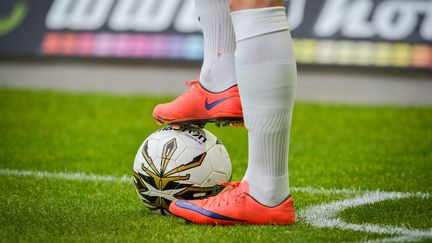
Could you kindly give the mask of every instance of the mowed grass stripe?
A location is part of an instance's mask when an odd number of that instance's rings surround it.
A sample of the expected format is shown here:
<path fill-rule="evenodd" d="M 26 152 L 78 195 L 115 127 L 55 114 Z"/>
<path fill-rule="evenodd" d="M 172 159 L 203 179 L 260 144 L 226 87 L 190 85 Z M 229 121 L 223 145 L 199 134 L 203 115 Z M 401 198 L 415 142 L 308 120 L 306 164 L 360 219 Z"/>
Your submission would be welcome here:
<path fill-rule="evenodd" d="M 4 241 L 29 240 L 35 241 L 92 240 L 136 241 L 146 239 L 157 241 L 180 241 L 199 242 L 205 239 L 210 242 L 231 241 L 235 242 L 250 241 L 334 242 L 345 241 L 379 240 L 392 236 L 336 229 L 316 228 L 301 222 L 291 227 L 257 226 L 225 227 L 204 227 L 188 225 L 173 217 L 165 218 L 150 214 L 137 199 L 133 186 L 128 183 L 97 183 L 89 181 L 54 180 L 34 177 L 8 177 L 0 177 L 0 235 Z M 432 108 L 400 107 L 377 107 L 297 103 L 295 107 L 290 148 L 290 183 L 293 188 L 334 188 L 338 190 L 363 191 L 429 192 L 432 188 Z M 146 137 L 158 128 L 150 115 L 154 105 L 171 99 L 142 96 L 118 96 L 98 94 L 74 94 L 58 92 L 0 89 L 0 168 L 22 171 L 55 171 L 101 175 L 111 175 L 116 178 L 131 174 L 132 162 L 139 146 Z M 407 206 L 389 201 L 380 202 L 378 211 L 362 207 L 346 210 L 341 216 L 345 221 L 360 224 L 370 223 L 393 226 L 402 224 L 410 228 L 431 229 L 432 212 L 427 206 L 429 200 L 417 200 L 414 208 L 411 204 L 409 212 L 415 214 L 414 218 L 400 216 Z M 230 153 L 233 163 L 233 180 L 242 179 L 247 163 L 247 133 L 245 129 L 218 128 L 206 127 L 222 140 Z M 352 195 L 332 193 L 328 194 L 305 192 L 292 190 L 299 211 L 308 207 L 351 198 Z M 409 227 L 411 222 L 416 227 Z"/>
<path fill-rule="evenodd" d="M 432 238 L 432 230 L 426 231 L 393 226 L 386 226 L 367 224 L 355 224 L 342 221 L 337 215 L 341 212 L 348 208 L 354 208 L 361 205 L 367 205 L 388 200 L 402 199 L 415 197 L 425 199 L 430 197 L 428 193 L 415 193 L 383 192 L 379 191 L 371 192 L 363 192 L 350 190 L 316 189 L 308 187 L 304 188 L 291 188 L 295 191 L 328 194 L 333 194 L 336 192 L 343 194 L 364 194 L 353 199 L 347 199 L 326 204 L 309 207 L 300 211 L 299 215 L 298 222 L 305 220 L 310 224 L 320 228 L 332 228 L 347 229 L 356 231 L 380 234 L 384 234 L 397 235 L 393 239 L 395 242 L 400 240 L 407 241 Z M 6 169 L 0 169 L 0 176 L 34 177 L 42 179 L 49 179 L 79 181 L 104 182 L 115 183 L 131 183 L 131 178 L 127 176 L 119 177 L 105 176 L 81 173 L 73 173 L 37 171 L 22 171 Z M 386 239 L 391 240 L 392 238 Z"/>
<path fill-rule="evenodd" d="M 174 217 L 164 217 L 152 213 L 144 207 L 137 197 L 132 185 L 128 183 L 122 183 L 83 181 L 51 180 L 44 178 L 20 177 L 0 177 L 0 189 L 4 192 L 0 196 L 1 205 L 0 218 L 0 235 L 4 241 L 131 241 L 139 241 L 146 240 L 158 242 L 243 242 L 247 241 L 264 242 L 272 242 L 290 241 L 294 242 L 317 241 L 321 239 L 334 241 L 341 240 L 347 241 L 352 240 L 358 241 L 366 237 L 379 238 L 379 235 L 369 234 L 358 232 L 347 232 L 335 230 L 317 229 L 300 222 L 295 225 L 287 227 L 269 226 L 248 226 L 220 227 L 202 226 L 187 224 L 182 220 Z M 319 201 L 329 201 L 344 197 L 334 195 L 330 197 L 320 195 Z M 315 198 L 303 194 L 301 199 L 311 201 Z"/>
<path fill-rule="evenodd" d="M 132 176 L 124 175 L 120 177 L 116 177 L 107 175 L 99 175 L 87 173 L 75 173 L 59 172 L 39 171 L 21 170 L 9 169 L 0 169 L 0 176 L 7 176 L 30 177 L 34 177 L 41 178 L 80 181 L 108 182 L 113 182 L 132 183 L 133 181 Z M 429 192 L 415 192 L 411 193 L 391 192 L 385 192 L 380 190 L 376 191 L 361 190 L 343 189 L 314 188 L 311 187 L 291 187 L 291 190 L 314 194 L 339 194 L 352 195 L 370 193 L 388 193 L 402 195 L 405 197 L 412 197 L 429 198 Z"/>
<path fill-rule="evenodd" d="M 377 191 L 373 192 L 367 191 L 357 191 L 345 189 L 331 189 L 304 187 L 295 187 L 290 190 L 309 193 L 332 194 L 345 194 L 354 195 L 363 194 L 355 198 L 332 202 L 332 203 L 309 207 L 300 211 L 298 220 L 303 220 L 312 225 L 321 228 L 333 228 L 346 229 L 363 232 L 382 234 L 398 235 L 392 240 L 397 241 L 401 240 L 406 241 L 432 238 L 432 230 L 427 231 L 415 229 L 409 229 L 404 227 L 376 225 L 370 224 L 359 224 L 347 223 L 337 216 L 341 213 L 350 208 L 354 208 L 365 205 L 369 205 L 389 200 L 412 199 L 413 197 L 423 199 L 429 199 L 429 193 L 423 193 L 419 192 L 415 193 L 387 192 Z M 45 171 L 24 171 L 5 169 L 0 169 L 0 176 L 36 177 L 41 178 L 80 181 L 107 182 L 111 182 L 132 183 L 132 178 L 125 175 L 121 177 L 106 176 L 82 173 L 49 172 Z"/>

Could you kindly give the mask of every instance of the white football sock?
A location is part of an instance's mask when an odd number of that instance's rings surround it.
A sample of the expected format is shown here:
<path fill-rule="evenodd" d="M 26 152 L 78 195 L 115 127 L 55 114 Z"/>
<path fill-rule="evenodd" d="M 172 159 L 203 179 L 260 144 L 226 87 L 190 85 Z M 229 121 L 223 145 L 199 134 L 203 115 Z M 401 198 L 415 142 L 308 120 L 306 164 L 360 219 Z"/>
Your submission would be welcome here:
<path fill-rule="evenodd" d="M 237 77 L 243 110 L 245 125 L 248 130 L 249 154 L 247 171 L 244 178 L 249 184 L 251 196 L 261 203 L 268 206 L 276 206 L 285 200 L 289 194 L 288 173 L 288 155 L 289 137 L 297 78 L 296 66 L 291 39 L 284 7 L 263 8 L 237 11 L 232 13 L 232 18 L 236 35 L 237 49 L 235 53 L 235 61 Z"/>
<path fill-rule="evenodd" d="M 195 8 L 203 30 L 204 42 L 204 61 L 201 69 L 200 78 L 201 85 L 206 89 L 212 92 L 221 92 L 235 85 L 236 83 L 236 79 L 234 62 L 235 38 L 230 13 L 228 0 L 195 0 Z"/>

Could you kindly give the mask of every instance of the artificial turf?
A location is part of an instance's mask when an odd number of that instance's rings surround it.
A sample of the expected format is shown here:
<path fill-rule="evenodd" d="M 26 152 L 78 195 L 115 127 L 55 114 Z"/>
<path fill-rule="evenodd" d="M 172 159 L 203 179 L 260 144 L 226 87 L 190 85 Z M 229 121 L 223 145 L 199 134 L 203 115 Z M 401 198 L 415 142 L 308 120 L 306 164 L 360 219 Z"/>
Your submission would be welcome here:
<path fill-rule="evenodd" d="M 0 241 L 136 241 L 221 242 L 266 241 L 320 242 L 379 240 L 390 236 L 330 228 L 316 228 L 299 219 L 298 224 L 291 226 L 249 226 L 215 227 L 186 224 L 178 218 L 155 215 L 148 211 L 138 199 L 132 183 L 82 181 L 3 175 L 0 179 Z M 337 105 L 298 102 L 295 107 L 290 148 L 290 185 L 296 188 L 303 187 L 410 192 L 429 192 L 432 188 L 432 108 Z M 110 95 L 89 93 L 75 94 L 61 92 L 0 89 L 0 169 L 7 169 L 58 172 L 80 172 L 116 176 L 131 175 L 134 156 L 139 146 L 145 138 L 158 128 L 151 116 L 152 108 L 157 104 L 171 99 L 146 96 Z M 358 224 L 370 223 L 428 230 L 432 228 L 431 199 L 414 198 L 388 201 L 348 209 L 339 214 L 343 220 Z M 247 165 L 247 131 L 243 128 L 217 128 L 212 125 L 205 127 L 220 138 L 229 151 L 233 164 L 233 180 L 241 179 Z M 293 190 L 297 211 L 306 207 L 351 197 L 349 195 L 315 194 Z"/>

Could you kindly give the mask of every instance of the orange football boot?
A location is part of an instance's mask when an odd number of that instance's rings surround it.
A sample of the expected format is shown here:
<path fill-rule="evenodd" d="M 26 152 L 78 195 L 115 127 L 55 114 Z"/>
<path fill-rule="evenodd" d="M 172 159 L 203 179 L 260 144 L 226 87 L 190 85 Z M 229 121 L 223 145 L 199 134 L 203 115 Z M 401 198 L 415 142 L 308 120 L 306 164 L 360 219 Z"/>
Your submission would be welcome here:
<path fill-rule="evenodd" d="M 202 87 L 198 80 L 190 81 L 185 84 L 190 87 L 187 91 L 170 103 L 160 104 L 155 107 L 152 114 L 158 124 L 181 125 L 196 125 L 203 127 L 206 123 L 213 122 L 218 126 L 222 125 L 226 126 L 230 125 L 235 127 L 243 125 L 243 116 L 239 93 L 237 85 L 234 86 L 222 92 L 215 93 L 208 91 Z"/>
<path fill-rule="evenodd" d="M 225 182 L 221 184 L 229 187 L 217 195 L 206 199 L 198 200 L 174 200 L 169 207 L 169 211 L 173 214 L 193 223 L 200 224 L 220 225 L 243 224 L 295 224 L 294 199 L 290 196 L 282 203 L 274 207 L 269 207 L 261 204 L 248 194 L 249 187 L 246 181 L 231 183 Z"/>

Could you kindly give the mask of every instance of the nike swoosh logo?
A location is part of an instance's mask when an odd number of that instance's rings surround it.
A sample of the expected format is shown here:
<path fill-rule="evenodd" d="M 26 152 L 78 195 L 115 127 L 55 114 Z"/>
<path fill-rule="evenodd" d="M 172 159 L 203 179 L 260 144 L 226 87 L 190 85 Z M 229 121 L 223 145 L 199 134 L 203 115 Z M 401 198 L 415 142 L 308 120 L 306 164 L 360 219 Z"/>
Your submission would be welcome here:
<path fill-rule="evenodd" d="M 175 200 L 175 205 L 181 208 L 187 209 L 201 214 L 208 217 L 220 220 L 233 221 L 242 221 L 222 215 L 209 211 L 191 203 L 187 201 L 183 200 L 177 200 L 176 202 Z"/>
<path fill-rule="evenodd" d="M 224 101 L 233 97 L 235 96 L 228 96 L 230 97 L 225 97 L 215 101 L 211 103 L 208 103 L 208 98 L 206 98 L 205 103 L 205 108 L 208 110 L 212 109 L 214 107 Z"/>

